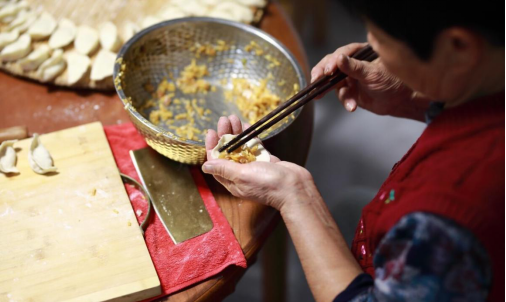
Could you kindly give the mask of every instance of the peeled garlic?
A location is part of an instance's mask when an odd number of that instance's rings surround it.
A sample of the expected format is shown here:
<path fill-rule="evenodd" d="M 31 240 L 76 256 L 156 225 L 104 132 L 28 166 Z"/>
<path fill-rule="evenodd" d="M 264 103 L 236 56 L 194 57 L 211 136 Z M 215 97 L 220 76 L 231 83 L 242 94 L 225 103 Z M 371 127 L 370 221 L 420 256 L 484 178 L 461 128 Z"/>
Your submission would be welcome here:
<path fill-rule="evenodd" d="M 29 163 L 33 171 L 39 174 L 45 174 L 51 172 L 56 172 L 57 168 L 54 165 L 53 160 L 50 154 L 46 148 L 41 144 L 38 134 L 34 134 L 31 145 L 30 150 L 28 154 Z"/>
<path fill-rule="evenodd" d="M 19 31 L 16 29 L 14 29 L 13 31 L 0 33 L 0 49 L 1 49 L 9 44 L 13 43 L 19 36 Z"/>
<path fill-rule="evenodd" d="M 76 37 L 74 43 L 76 50 L 82 54 L 88 55 L 96 49 L 98 45 L 99 41 L 98 34 L 96 30 L 88 26 L 83 25 L 78 27 Z"/>
<path fill-rule="evenodd" d="M 50 47 L 45 44 L 42 44 L 42 45 L 30 53 L 26 58 L 22 59 L 18 62 L 24 71 L 31 71 L 36 69 L 45 61 L 50 57 L 51 50 Z"/>
<path fill-rule="evenodd" d="M 101 47 L 107 50 L 113 51 L 117 51 L 118 49 L 121 45 L 121 41 L 118 35 L 118 31 L 116 26 L 114 23 L 110 22 L 106 22 L 100 27 L 100 31 L 99 36 Z"/>
<path fill-rule="evenodd" d="M 72 85 L 78 82 L 88 70 L 90 66 L 91 61 L 89 57 L 76 52 L 68 52 L 66 59 L 68 68 L 67 69 L 67 84 Z"/>
<path fill-rule="evenodd" d="M 140 30 L 139 26 L 132 22 L 128 21 L 122 25 L 122 37 L 123 41 L 127 41 L 132 37 Z"/>
<path fill-rule="evenodd" d="M 5 173 L 19 173 L 19 171 L 16 166 L 17 157 L 16 152 L 13 147 L 13 144 L 17 141 L 13 140 L 9 140 L 2 142 L 0 145 L 0 172 Z"/>
<path fill-rule="evenodd" d="M 257 149 L 256 155 L 256 161 L 261 161 L 270 162 L 270 155 L 268 151 L 264 147 L 261 142 L 258 138 L 253 138 L 239 148 L 243 148 L 245 147 L 250 149 L 257 145 Z M 211 157 L 214 159 L 218 159 L 220 154 L 219 149 L 238 135 L 224 134 L 220 139 L 217 145 L 211 152 Z"/>
<path fill-rule="evenodd" d="M 31 48 L 31 39 L 29 35 L 25 34 L 20 37 L 15 42 L 8 45 L 0 52 L 0 59 L 3 61 L 14 61 L 22 58 L 26 56 L 30 52 Z"/>
<path fill-rule="evenodd" d="M 7 4 L 0 9 L 0 20 L 4 21 L 5 23 L 5 18 L 13 16 L 19 12 L 20 10 L 28 7 L 27 3 L 25 1 L 22 1 L 18 2 L 11 2 Z"/>
<path fill-rule="evenodd" d="M 60 48 L 56 50 L 54 50 L 50 58 L 43 62 L 40 66 L 37 71 L 37 75 L 39 79 L 43 82 L 49 81 L 53 79 L 61 73 L 65 69 L 66 65 L 63 56 L 63 52 Z"/>
<path fill-rule="evenodd" d="M 33 24 L 28 28 L 28 33 L 32 38 L 36 40 L 43 39 L 48 37 L 52 34 L 56 27 L 57 23 L 53 16 L 46 12 L 43 12 Z"/>
<path fill-rule="evenodd" d="M 115 62 L 116 58 L 116 54 L 104 49 L 101 49 L 98 54 L 94 60 L 91 71 L 91 77 L 90 75 L 91 80 L 98 81 L 106 78 L 112 76 Z"/>
<path fill-rule="evenodd" d="M 15 27 L 21 33 L 23 33 L 27 31 L 33 23 L 37 20 L 37 16 L 34 14 L 29 14 L 27 17 L 26 21 L 25 21 L 21 24 Z"/>
<path fill-rule="evenodd" d="M 70 44 L 74 39 L 76 35 L 77 28 L 73 22 L 67 19 L 63 19 L 58 22 L 58 27 L 54 33 L 51 36 L 49 40 L 49 46 L 53 49 L 61 48 L 66 46 Z"/>
<path fill-rule="evenodd" d="M 30 15 L 34 15 L 34 13 L 30 11 L 26 10 L 21 10 L 17 15 L 9 24 L 7 27 L 8 30 L 10 30 L 17 27 L 18 26 L 22 25 L 27 20 Z"/>

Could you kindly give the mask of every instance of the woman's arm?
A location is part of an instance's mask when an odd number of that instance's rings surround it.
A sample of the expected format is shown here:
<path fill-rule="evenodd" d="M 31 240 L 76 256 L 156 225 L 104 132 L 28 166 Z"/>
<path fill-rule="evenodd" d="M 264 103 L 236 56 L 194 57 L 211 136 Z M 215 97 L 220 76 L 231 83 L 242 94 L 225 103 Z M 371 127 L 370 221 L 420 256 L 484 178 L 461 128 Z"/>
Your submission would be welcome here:
<path fill-rule="evenodd" d="M 205 173 L 211 174 L 233 194 L 238 197 L 256 201 L 279 210 L 285 222 L 296 249 L 312 292 L 317 301 L 330 301 L 352 281 L 362 271 L 353 257 L 338 228 L 315 185 L 312 177 L 306 169 L 291 163 L 281 161 L 275 157 L 271 157 L 273 162 L 254 162 L 247 164 L 240 164 L 224 160 L 211 160 L 206 162 L 202 168 Z M 238 134 L 243 130 L 240 120 L 233 115 L 228 118 L 222 117 L 218 125 L 218 134 L 213 130 L 209 130 L 206 139 L 206 148 L 209 152 L 215 147 L 220 136 L 229 133 Z"/>

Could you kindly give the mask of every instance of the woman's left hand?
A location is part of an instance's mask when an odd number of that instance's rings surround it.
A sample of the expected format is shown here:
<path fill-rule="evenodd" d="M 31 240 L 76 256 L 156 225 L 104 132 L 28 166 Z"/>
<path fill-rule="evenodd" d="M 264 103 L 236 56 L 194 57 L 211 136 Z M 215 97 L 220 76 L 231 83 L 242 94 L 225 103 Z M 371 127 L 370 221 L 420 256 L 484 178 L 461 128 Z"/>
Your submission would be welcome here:
<path fill-rule="evenodd" d="M 211 174 L 236 197 L 252 200 L 275 208 L 281 211 L 284 206 L 296 200 L 310 200 L 313 195 L 318 193 L 314 184 L 311 174 L 304 168 L 289 162 L 280 161 L 277 157 L 271 155 L 271 162 L 253 162 L 246 164 L 239 164 L 231 161 L 220 159 L 211 159 L 210 154 L 212 149 L 217 145 L 219 138 L 225 134 L 233 134 L 237 135 L 243 131 L 243 127 L 240 120 L 237 116 L 221 117 L 218 124 L 218 131 L 209 130 L 206 136 L 206 146 L 208 161 L 204 163 L 202 169 L 204 173 Z"/>

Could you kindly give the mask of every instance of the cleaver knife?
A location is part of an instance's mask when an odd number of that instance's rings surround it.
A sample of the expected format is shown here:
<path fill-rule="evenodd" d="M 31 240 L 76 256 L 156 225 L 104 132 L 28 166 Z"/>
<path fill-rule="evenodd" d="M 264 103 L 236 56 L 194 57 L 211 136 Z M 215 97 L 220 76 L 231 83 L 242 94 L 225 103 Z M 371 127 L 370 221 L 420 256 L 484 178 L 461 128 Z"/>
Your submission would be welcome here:
<path fill-rule="evenodd" d="M 130 155 L 143 184 L 153 204 L 155 211 L 175 244 L 177 244 L 205 233 L 209 231 L 213 228 L 213 223 L 195 184 L 189 170 L 189 166 L 175 162 L 163 156 L 151 148 L 147 147 L 142 149 L 130 151 Z"/>

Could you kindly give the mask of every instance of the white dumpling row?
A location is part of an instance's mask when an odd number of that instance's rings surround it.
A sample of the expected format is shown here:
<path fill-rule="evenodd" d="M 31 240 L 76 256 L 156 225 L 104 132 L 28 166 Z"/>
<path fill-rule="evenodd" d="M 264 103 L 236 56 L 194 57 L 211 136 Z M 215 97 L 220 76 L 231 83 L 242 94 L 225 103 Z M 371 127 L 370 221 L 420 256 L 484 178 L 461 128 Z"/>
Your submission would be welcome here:
<path fill-rule="evenodd" d="M 32 72 L 40 81 L 45 82 L 53 81 L 67 71 L 65 81 L 67 85 L 74 85 L 82 80 L 85 76 L 89 76 L 89 81 L 96 81 L 109 80 L 112 74 L 116 53 L 121 45 L 142 29 L 163 21 L 190 16 L 208 16 L 248 23 L 253 22 L 254 14 L 252 8 L 260 8 L 266 5 L 267 0 L 170 0 L 165 2 L 165 6 L 160 8 L 157 14 L 146 16 L 138 23 L 127 21 L 117 25 L 111 22 L 106 22 L 94 28 L 86 25 L 77 25 L 65 18 L 57 19 L 48 12 L 37 13 L 31 9 L 26 1 L 6 1 L 0 0 L 0 23 L 4 23 L 3 30 L 0 34 L 0 61 L 4 63 L 11 63 L 18 64 L 24 72 Z M 48 44 L 40 44 L 34 49 L 32 45 L 33 41 L 46 41 Z"/>
<path fill-rule="evenodd" d="M 13 146 L 16 141 L 14 140 L 9 140 L 2 142 L 0 145 L 0 172 L 7 174 L 8 173 L 19 173 L 19 171 L 16 166 L 17 158 L 16 152 Z"/>

